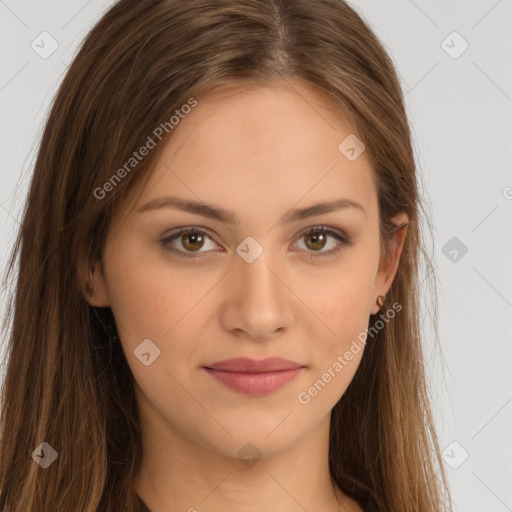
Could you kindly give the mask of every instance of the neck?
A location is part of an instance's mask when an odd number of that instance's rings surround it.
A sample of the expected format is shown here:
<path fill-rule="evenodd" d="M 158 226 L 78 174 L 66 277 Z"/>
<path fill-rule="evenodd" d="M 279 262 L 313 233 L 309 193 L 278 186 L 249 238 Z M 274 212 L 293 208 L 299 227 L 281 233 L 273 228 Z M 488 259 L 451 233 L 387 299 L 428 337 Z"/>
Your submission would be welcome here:
<path fill-rule="evenodd" d="M 254 446 L 240 441 L 238 445 L 246 447 L 237 459 L 192 442 L 191 435 L 185 435 L 162 418 L 153 417 L 151 421 L 145 421 L 142 414 L 143 458 L 141 468 L 135 479 L 135 490 L 151 512 L 163 512 L 183 510 L 194 512 L 206 508 L 211 512 L 222 512 L 235 509 L 245 512 L 296 512 L 298 506 L 309 512 L 353 512 L 362 510 L 357 503 L 332 484 L 328 466 L 328 447 L 330 415 L 326 416 L 314 430 L 297 444 L 284 451 L 260 459 Z"/>

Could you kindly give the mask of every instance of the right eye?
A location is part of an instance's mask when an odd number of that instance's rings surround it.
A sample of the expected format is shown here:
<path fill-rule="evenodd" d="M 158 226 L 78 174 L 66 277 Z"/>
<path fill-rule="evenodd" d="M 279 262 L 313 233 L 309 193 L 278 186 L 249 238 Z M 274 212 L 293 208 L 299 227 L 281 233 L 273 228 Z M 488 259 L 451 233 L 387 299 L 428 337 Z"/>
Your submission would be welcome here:
<path fill-rule="evenodd" d="M 203 251 L 199 252 L 199 249 L 202 249 L 205 243 L 205 238 L 208 238 L 213 241 L 211 235 L 203 229 L 192 227 L 187 228 L 181 228 L 177 231 L 164 239 L 160 240 L 161 245 L 165 250 L 182 257 L 198 257 L 203 253 L 209 251 Z M 177 248 L 173 245 L 176 240 L 181 247 Z"/>

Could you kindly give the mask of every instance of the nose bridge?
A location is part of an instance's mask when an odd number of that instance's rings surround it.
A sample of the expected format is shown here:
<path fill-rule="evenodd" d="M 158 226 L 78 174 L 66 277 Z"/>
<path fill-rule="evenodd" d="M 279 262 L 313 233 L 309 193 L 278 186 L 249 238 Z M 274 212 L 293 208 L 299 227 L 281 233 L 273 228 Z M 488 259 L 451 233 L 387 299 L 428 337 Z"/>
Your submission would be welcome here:
<path fill-rule="evenodd" d="M 238 254 L 242 253 L 235 267 L 236 279 L 240 280 L 243 296 L 250 300 L 255 301 L 264 300 L 268 304 L 275 302 L 275 306 L 279 305 L 282 295 L 283 284 L 278 278 L 281 266 L 278 263 L 278 259 L 272 250 L 255 247 L 253 242 L 248 241 L 237 249 Z M 247 253 L 243 253 L 247 248 L 250 250 Z"/>
<path fill-rule="evenodd" d="M 271 334 L 276 330 L 287 326 L 291 320 L 290 299 L 290 292 L 284 283 L 285 279 L 279 275 L 283 267 L 277 254 L 268 249 L 264 249 L 253 239 L 242 242 L 237 249 L 239 256 L 235 264 L 231 278 L 236 282 L 232 289 L 236 295 L 230 307 L 236 307 L 235 315 L 237 327 L 248 332 L 255 337 L 264 337 Z"/>

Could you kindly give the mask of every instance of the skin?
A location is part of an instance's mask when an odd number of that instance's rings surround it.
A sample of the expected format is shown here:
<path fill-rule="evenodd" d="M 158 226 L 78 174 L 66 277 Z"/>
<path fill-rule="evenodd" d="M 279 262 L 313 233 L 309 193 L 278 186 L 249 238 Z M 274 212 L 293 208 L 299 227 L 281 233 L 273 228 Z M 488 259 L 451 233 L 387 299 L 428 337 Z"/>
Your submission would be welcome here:
<path fill-rule="evenodd" d="M 134 488 L 153 512 L 197 510 L 259 512 L 362 511 L 357 503 L 339 490 L 332 490 L 328 468 L 328 436 L 331 410 L 350 384 L 363 354 L 363 349 L 306 405 L 298 402 L 298 393 L 307 391 L 368 326 L 369 314 L 378 312 L 377 296 L 387 294 L 395 275 L 406 231 L 398 230 L 393 241 L 391 265 L 380 264 L 377 191 L 364 153 L 352 163 L 337 149 L 341 141 L 354 132 L 321 94 L 299 82 L 207 94 L 176 128 L 134 209 L 112 224 L 104 251 L 102 267 L 98 264 L 91 276 L 92 293 L 87 300 L 96 307 L 112 307 L 121 344 L 135 379 L 143 439 L 143 462 Z M 259 359 L 277 355 L 306 365 L 298 376 L 282 388 L 267 395 L 249 396 L 228 389 L 210 376 L 202 366 L 224 359 L 243 356 Z M 235 212 L 239 220 L 233 225 L 172 208 L 135 212 L 149 201 L 169 195 L 203 202 Z M 365 209 L 346 208 L 283 225 L 279 221 L 288 210 L 342 198 L 359 202 Z M 160 241 L 182 226 L 209 230 L 202 243 L 180 236 L 167 244 L 179 251 L 203 254 L 195 258 L 180 257 L 167 251 Z M 316 256 L 337 247 L 339 242 L 329 235 L 322 244 L 302 232 L 321 225 L 347 236 L 354 242 L 331 256 Z M 158 346 L 161 355 L 147 367 L 133 354 L 144 338 Z M 254 262 L 248 263 L 235 250 L 250 235 L 264 250 Z M 249 468 L 236 455 L 248 441 L 260 451 Z M 405 213 L 392 219 L 396 226 L 407 221 Z"/>

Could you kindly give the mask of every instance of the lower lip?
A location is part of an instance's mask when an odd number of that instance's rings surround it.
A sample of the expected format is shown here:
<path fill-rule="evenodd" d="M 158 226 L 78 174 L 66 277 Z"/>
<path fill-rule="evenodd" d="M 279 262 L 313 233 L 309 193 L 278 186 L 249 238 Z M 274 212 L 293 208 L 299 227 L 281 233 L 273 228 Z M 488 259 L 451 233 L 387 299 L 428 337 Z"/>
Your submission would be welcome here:
<path fill-rule="evenodd" d="M 292 380 L 299 374 L 302 368 L 293 369 L 260 373 L 231 372 L 227 371 L 204 368 L 210 375 L 229 388 L 240 393 L 248 395 L 262 395 L 270 393 L 279 389 Z"/>

